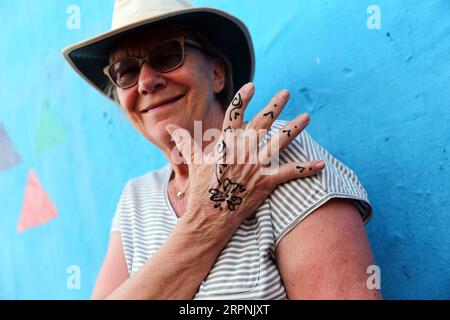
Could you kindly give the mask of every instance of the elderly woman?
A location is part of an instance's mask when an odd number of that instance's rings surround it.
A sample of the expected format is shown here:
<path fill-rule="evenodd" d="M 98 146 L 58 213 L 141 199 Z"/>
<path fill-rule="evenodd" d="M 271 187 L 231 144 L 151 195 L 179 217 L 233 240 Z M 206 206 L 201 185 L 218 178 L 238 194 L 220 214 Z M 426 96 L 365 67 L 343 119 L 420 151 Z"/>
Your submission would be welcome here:
<path fill-rule="evenodd" d="M 367 287 L 367 268 L 374 263 L 364 226 L 371 214 L 371 207 L 364 189 L 353 172 L 319 145 L 303 130 L 309 122 L 308 114 L 303 114 L 289 122 L 275 120 L 289 99 L 289 91 L 282 90 L 248 123 L 243 121 L 244 111 L 256 90 L 251 82 L 254 66 L 253 49 L 248 30 L 242 22 L 226 13 L 215 9 L 193 7 L 184 1 L 160 1 L 116 1 L 111 32 L 64 49 L 64 54 L 75 70 L 99 90 L 117 102 L 136 129 L 163 152 L 169 163 L 163 168 L 129 180 L 124 189 L 112 225 L 109 247 L 92 295 L 93 299 L 219 299 L 380 298 L 380 292 Z M 198 129 L 202 136 L 215 129 L 216 134 L 212 142 L 192 140 Z M 249 150 L 244 142 L 250 137 L 256 140 L 256 148 Z M 278 152 L 280 164 L 274 169 L 272 160 Z M 256 154 L 259 162 L 248 161 Z M 235 155 L 245 160 L 237 163 Z"/>

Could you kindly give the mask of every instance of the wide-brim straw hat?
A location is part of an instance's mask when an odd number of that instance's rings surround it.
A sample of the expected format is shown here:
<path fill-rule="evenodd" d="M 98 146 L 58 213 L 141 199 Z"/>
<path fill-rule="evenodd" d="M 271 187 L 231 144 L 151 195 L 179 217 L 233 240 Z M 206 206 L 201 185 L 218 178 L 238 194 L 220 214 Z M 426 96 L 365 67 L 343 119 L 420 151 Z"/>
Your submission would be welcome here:
<path fill-rule="evenodd" d="M 188 1 L 180 0 L 115 0 L 111 30 L 90 39 L 68 46 L 62 50 L 62 54 L 79 75 L 108 98 L 114 99 L 107 91 L 109 80 L 103 73 L 103 68 L 109 64 L 109 57 L 111 50 L 119 38 L 131 33 L 161 22 L 185 25 L 195 29 L 208 39 L 212 45 L 222 52 L 232 65 L 233 71 L 232 79 L 235 91 L 246 83 L 253 80 L 255 64 L 254 50 L 250 34 L 244 23 L 237 18 L 223 11 L 214 8 L 204 7 L 194 7 Z"/>

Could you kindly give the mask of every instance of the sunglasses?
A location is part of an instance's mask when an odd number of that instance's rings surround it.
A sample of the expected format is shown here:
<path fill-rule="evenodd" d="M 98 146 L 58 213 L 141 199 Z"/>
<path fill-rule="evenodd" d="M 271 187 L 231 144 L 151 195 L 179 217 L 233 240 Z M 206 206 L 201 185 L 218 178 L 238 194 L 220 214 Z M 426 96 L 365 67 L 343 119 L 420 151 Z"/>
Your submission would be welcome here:
<path fill-rule="evenodd" d="M 144 62 L 147 62 L 155 71 L 163 73 L 169 72 L 178 68 L 184 63 L 185 55 L 185 46 L 187 46 L 198 49 L 204 49 L 199 43 L 184 37 L 178 37 L 176 38 L 167 40 L 160 43 L 150 49 L 145 58 L 132 57 L 128 57 L 113 63 L 107 66 L 103 69 L 104 74 L 110 79 L 113 84 L 122 89 L 130 88 L 138 83 L 142 66 Z"/>

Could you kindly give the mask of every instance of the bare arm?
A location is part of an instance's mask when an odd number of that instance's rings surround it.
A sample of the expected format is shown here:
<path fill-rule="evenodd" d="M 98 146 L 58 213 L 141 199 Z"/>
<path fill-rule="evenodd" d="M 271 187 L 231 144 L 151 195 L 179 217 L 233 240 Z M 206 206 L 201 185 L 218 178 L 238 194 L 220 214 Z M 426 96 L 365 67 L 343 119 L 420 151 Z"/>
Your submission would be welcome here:
<path fill-rule="evenodd" d="M 213 228 L 206 232 L 202 230 L 198 223 L 189 218 L 189 215 L 183 215 L 173 232 L 158 252 L 148 260 L 146 264 L 134 275 L 129 278 L 119 232 L 112 233 L 109 248 L 102 268 L 98 277 L 96 285 L 91 299 L 192 299 L 201 283 L 208 273 L 221 250 L 225 246 L 234 231 L 223 229 L 214 233 Z M 208 237 L 199 237 L 198 234 L 209 235 Z M 237 222 L 233 228 L 239 226 Z M 204 222 L 204 226 L 210 223 Z"/>
<path fill-rule="evenodd" d="M 124 256 L 120 232 L 112 232 L 110 235 L 108 250 L 94 288 L 91 299 L 104 299 L 125 281 L 128 277 L 128 273 L 125 258 Z"/>
<path fill-rule="evenodd" d="M 292 230 L 281 240 L 277 248 L 277 261 L 287 293 L 289 299 L 382 299 L 379 290 L 368 289 L 366 283 L 368 276 L 366 272 L 368 266 L 375 264 L 362 220 L 356 208 L 350 201 L 342 199 L 332 199 L 318 209 Z"/>

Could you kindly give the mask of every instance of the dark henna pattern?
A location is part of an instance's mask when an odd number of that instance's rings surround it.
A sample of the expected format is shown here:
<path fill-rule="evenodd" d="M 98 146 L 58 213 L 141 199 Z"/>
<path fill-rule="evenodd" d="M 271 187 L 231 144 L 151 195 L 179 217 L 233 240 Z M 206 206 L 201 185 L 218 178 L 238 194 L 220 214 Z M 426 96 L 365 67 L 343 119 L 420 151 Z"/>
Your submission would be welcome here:
<path fill-rule="evenodd" d="M 303 174 L 303 172 L 305 169 L 305 167 L 300 166 L 296 166 L 296 169 L 299 169 L 301 174 L 302 172 Z"/>
<path fill-rule="evenodd" d="M 267 116 L 270 115 L 272 119 L 274 119 L 274 115 L 273 111 L 270 111 L 264 114 L 263 115 L 263 116 Z M 272 105 L 275 107 L 277 107 L 277 104 Z"/>
<path fill-rule="evenodd" d="M 226 205 L 230 211 L 235 211 L 238 205 L 242 203 L 242 197 L 237 195 L 247 190 L 245 187 L 238 183 L 234 182 L 227 178 L 222 182 L 220 178 L 223 172 L 223 168 L 227 168 L 227 164 L 221 163 L 220 162 L 221 159 L 225 159 L 226 155 L 227 147 L 224 141 L 222 140 L 216 145 L 216 150 L 220 156 L 217 160 L 216 165 L 216 178 L 218 182 L 222 187 L 222 190 L 213 188 L 208 190 L 211 195 L 210 200 L 214 201 L 214 208 L 219 208 L 222 212 L 222 202 Z"/>
<path fill-rule="evenodd" d="M 246 189 L 241 185 L 237 183 L 233 183 L 230 179 L 226 178 L 223 184 L 223 190 L 215 189 L 209 189 L 209 193 L 211 194 L 210 200 L 215 201 L 214 208 L 219 208 L 219 210 L 223 210 L 222 207 L 222 202 L 226 205 L 230 211 L 236 211 L 236 206 L 242 203 L 242 197 L 236 195 L 242 192 Z"/>
<path fill-rule="evenodd" d="M 222 158 L 224 162 L 225 161 L 226 153 L 226 148 L 227 148 L 226 144 L 222 139 L 216 146 L 216 151 L 220 154 L 222 154 L 222 156 L 217 159 L 216 168 L 216 178 L 219 184 L 222 184 L 220 178 L 220 176 L 223 172 L 223 168 L 227 167 L 227 164 L 223 163 L 219 163 Z"/>
<path fill-rule="evenodd" d="M 274 116 L 273 111 L 269 111 L 271 112 L 268 112 L 262 115 L 264 116 L 268 116 L 270 113 L 270 115 L 273 120 Z"/>
<path fill-rule="evenodd" d="M 301 171 L 300 172 L 300 173 L 304 173 L 302 172 L 305 171 L 306 168 L 301 166 L 296 166 L 295 168 Z M 313 168 L 309 167 L 309 171 L 312 171 L 312 169 Z"/>
<path fill-rule="evenodd" d="M 223 158 L 224 157 L 226 153 L 226 147 L 227 147 L 225 142 L 222 140 L 217 144 L 216 149 L 216 151 L 220 154 L 224 153 L 224 154 Z M 220 157 L 219 159 L 221 159 Z"/>
<path fill-rule="evenodd" d="M 287 130 L 282 130 L 282 133 L 286 133 L 287 131 L 287 136 L 290 137 L 290 132 L 291 134 L 292 129 L 289 130 L 285 129 Z M 295 130 L 296 129 L 299 127 L 295 126 Z"/>
<path fill-rule="evenodd" d="M 242 108 L 242 99 L 240 93 L 238 93 L 237 96 L 235 96 L 232 102 L 232 106 L 234 106 L 234 108 L 232 108 L 229 114 L 229 120 L 232 121 L 238 118 L 240 114 L 241 113 L 237 111 Z"/>
<path fill-rule="evenodd" d="M 300 173 L 304 173 L 302 172 L 307 168 L 300 166 L 295 166 L 297 167 L 295 168 L 300 170 Z M 312 171 L 312 167 L 309 167 L 309 171 Z"/>
<path fill-rule="evenodd" d="M 233 132 L 233 130 L 231 126 L 229 126 L 223 130 L 225 131 L 223 132 L 227 132 L 228 131 Z"/>
<path fill-rule="evenodd" d="M 224 163 L 227 152 L 227 144 L 222 140 L 217 144 L 216 149 L 220 157 L 217 159 L 215 172 L 217 181 L 222 187 L 222 190 L 213 188 L 208 190 L 211 195 L 210 200 L 215 201 L 214 208 L 219 208 L 219 210 L 223 210 L 222 203 L 226 205 L 230 211 L 235 211 L 237 206 L 242 203 L 242 197 L 238 196 L 238 194 L 247 190 L 242 185 L 227 178 L 222 183 L 221 176 L 223 174 L 223 170 L 228 165 Z M 239 92 L 234 98 L 231 104 L 234 107 L 230 110 L 229 117 L 230 122 L 231 121 L 235 120 L 241 115 L 240 110 L 243 104 L 241 95 Z M 224 133 L 228 131 L 233 132 L 233 129 L 230 124 L 228 127 L 224 129 Z"/>
<path fill-rule="evenodd" d="M 223 170 L 222 169 L 227 167 L 227 164 L 219 164 L 219 173 L 222 174 L 223 172 Z"/>

